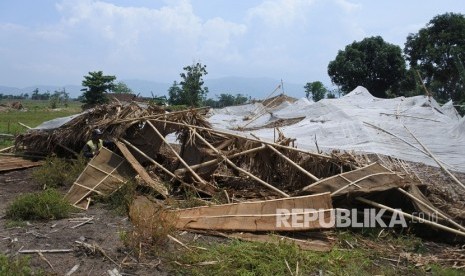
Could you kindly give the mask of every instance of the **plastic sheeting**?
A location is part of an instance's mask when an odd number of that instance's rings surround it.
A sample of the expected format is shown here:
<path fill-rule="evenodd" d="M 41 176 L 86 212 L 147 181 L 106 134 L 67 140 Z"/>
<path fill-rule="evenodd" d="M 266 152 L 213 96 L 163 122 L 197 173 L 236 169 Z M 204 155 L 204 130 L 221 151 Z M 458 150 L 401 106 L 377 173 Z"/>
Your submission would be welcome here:
<path fill-rule="evenodd" d="M 274 136 L 274 130 L 270 128 L 265 128 L 240 132 L 237 127 L 258 128 L 278 119 L 290 119 L 300 117 L 305 117 L 301 122 L 280 128 L 286 137 L 297 138 L 295 145 L 299 148 L 310 150 L 316 150 L 316 139 L 319 149 L 328 152 L 334 149 L 386 155 L 409 161 L 419 162 L 436 166 L 435 162 L 428 156 L 419 150 L 420 146 L 404 127 L 404 125 L 439 159 L 448 167 L 453 170 L 465 172 L 465 119 L 461 118 L 449 103 L 441 107 L 434 99 L 425 96 L 401 97 L 390 99 L 382 99 L 374 97 L 364 87 L 358 87 L 350 93 L 338 99 L 325 99 L 313 104 L 304 98 L 292 103 L 279 105 L 276 109 L 265 109 L 258 104 L 230 107 L 213 111 L 209 120 L 215 128 L 232 130 L 247 136 L 252 133 L 265 140 L 272 141 Z M 412 147 L 400 139 L 368 125 L 374 125 L 394 134 L 417 147 Z M 251 118 L 259 117 L 251 123 Z"/>

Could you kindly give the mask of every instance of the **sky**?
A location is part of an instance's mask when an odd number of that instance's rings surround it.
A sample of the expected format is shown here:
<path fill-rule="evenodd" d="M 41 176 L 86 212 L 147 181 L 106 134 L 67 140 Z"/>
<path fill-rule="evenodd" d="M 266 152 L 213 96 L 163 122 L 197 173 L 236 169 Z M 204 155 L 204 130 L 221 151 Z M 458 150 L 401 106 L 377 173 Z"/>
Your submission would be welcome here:
<path fill-rule="evenodd" d="M 327 71 L 328 63 L 348 44 L 373 36 L 382 36 L 385 41 L 403 47 L 408 34 L 415 33 L 426 25 L 434 16 L 448 12 L 465 14 L 464 1 L 450 0 L 276 0 L 55 0 L 0 0 L 0 85 L 22 88 L 35 85 L 80 85 L 84 75 L 91 71 L 102 71 L 108 75 L 115 75 L 118 80 L 135 79 L 169 83 L 179 79 L 182 68 L 195 62 L 207 65 L 208 74 L 205 79 L 226 77 L 271 78 L 299 84 L 320 80 L 327 85 L 331 84 Z"/>

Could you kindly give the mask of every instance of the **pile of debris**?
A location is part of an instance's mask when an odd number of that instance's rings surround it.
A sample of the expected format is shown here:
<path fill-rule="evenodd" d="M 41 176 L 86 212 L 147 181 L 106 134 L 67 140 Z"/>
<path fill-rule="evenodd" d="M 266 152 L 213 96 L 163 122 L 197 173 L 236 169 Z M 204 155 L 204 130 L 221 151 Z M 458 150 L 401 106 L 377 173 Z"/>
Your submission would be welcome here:
<path fill-rule="evenodd" d="M 113 193 L 129 180 L 134 179 L 151 192 L 136 198 L 131 207 L 130 216 L 143 216 L 150 210 L 163 206 L 172 216 L 178 229 L 198 231 L 222 231 L 238 238 L 262 240 L 264 235 L 231 234 L 231 232 L 290 232 L 334 228 L 339 216 L 347 211 L 370 207 L 385 209 L 387 213 L 377 218 L 377 222 L 390 220 L 401 215 L 412 220 L 423 220 L 423 224 L 452 234 L 456 237 L 465 237 L 465 228 L 460 224 L 465 217 L 455 217 L 456 221 L 433 205 L 422 193 L 427 188 L 397 160 L 382 164 L 374 157 L 366 154 L 358 155 L 348 152 L 333 151 L 326 154 L 304 150 L 294 147 L 294 139 L 286 137 L 276 128 L 274 141 L 263 140 L 256 137 L 248 137 L 229 131 L 214 129 L 202 114 L 203 109 L 193 109 L 167 113 L 163 108 L 132 103 L 124 106 L 117 104 L 103 105 L 87 112 L 34 129 L 16 138 L 16 149 L 37 154 L 77 154 L 90 136 L 93 129 L 103 129 L 107 139 L 114 140 L 114 149 L 104 149 L 92 159 L 66 195 L 66 199 L 73 205 L 82 209 L 89 208 L 92 195 L 107 195 Z M 193 198 L 205 205 L 191 208 L 173 208 L 172 199 L 185 201 Z M 437 219 L 429 220 L 415 216 L 418 211 Z M 318 244 L 319 250 L 328 250 L 331 246 Z"/>

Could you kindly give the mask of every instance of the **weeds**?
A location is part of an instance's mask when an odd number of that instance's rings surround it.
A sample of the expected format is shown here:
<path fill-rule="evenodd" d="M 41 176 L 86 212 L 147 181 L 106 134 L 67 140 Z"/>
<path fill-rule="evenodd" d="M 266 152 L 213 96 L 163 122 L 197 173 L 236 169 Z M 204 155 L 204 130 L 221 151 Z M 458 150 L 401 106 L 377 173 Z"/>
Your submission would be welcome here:
<path fill-rule="evenodd" d="M 55 157 L 48 157 L 46 160 L 44 165 L 34 170 L 33 177 L 35 181 L 42 185 L 43 189 L 50 188 L 55 188 L 63 186 L 71 186 L 76 179 L 86 166 L 87 160 L 81 155 L 75 160 L 69 161 L 61 158 Z"/>
<path fill-rule="evenodd" d="M 143 252 L 154 253 L 158 252 L 160 246 L 165 244 L 168 239 L 167 235 L 173 234 L 176 230 L 175 226 L 176 218 L 174 214 L 164 209 L 163 207 L 155 208 L 153 203 L 146 198 L 137 200 L 131 207 L 129 212 L 129 216 L 134 227 L 132 231 L 120 233 L 120 237 L 125 245 L 138 253 L 138 256 L 141 256 Z"/>
<path fill-rule="evenodd" d="M 53 189 L 48 189 L 41 192 L 25 194 L 18 197 L 7 207 L 6 217 L 12 220 L 44 220 L 59 219 L 68 217 L 69 213 L 73 208 L 63 197 L 59 192 Z"/>
<path fill-rule="evenodd" d="M 271 243 L 264 243 L 233 241 L 230 243 L 222 244 L 218 244 L 211 246 L 207 246 L 207 250 L 198 251 L 196 252 L 190 251 L 178 256 L 178 262 L 187 266 L 177 266 L 177 272 L 182 274 L 186 273 L 196 275 L 306 275 L 317 274 L 321 271 L 328 272 L 338 275 L 344 274 L 351 275 L 362 275 L 371 270 L 371 263 L 368 257 L 362 251 L 356 250 L 349 251 L 335 250 L 328 253 L 320 253 L 300 250 L 296 245 L 289 243 L 281 242 L 277 244 Z M 207 269 L 204 264 L 209 264 Z"/>
<path fill-rule="evenodd" d="M 6 256 L 7 255 L 0 254 L 0 276 L 9 276 L 13 275 L 18 276 L 41 275 L 46 275 L 41 271 L 33 271 L 29 264 L 29 259 L 26 257 L 18 257 L 14 258 Z"/>

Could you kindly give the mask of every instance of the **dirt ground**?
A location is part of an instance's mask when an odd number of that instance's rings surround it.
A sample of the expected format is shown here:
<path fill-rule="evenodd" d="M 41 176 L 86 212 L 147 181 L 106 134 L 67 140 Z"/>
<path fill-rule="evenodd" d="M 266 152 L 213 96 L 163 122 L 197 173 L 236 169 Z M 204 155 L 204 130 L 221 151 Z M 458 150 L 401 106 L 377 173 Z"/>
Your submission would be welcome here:
<path fill-rule="evenodd" d="M 38 191 L 40 187 L 31 177 L 33 168 L 0 174 L 0 253 L 11 255 L 16 255 L 21 250 L 38 250 L 71 249 L 70 253 L 43 253 L 43 258 L 37 254 L 27 254 L 30 258 L 30 263 L 33 268 L 40 268 L 52 275 L 64 275 L 75 266 L 80 265 L 72 275 L 109 275 L 107 271 L 116 269 L 122 275 L 168 275 L 163 265 L 156 259 L 149 263 L 136 264 L 125 250 L 119 235 L 122 231 L 130 229 L 131 225 L 126 217 L 119 216 L 97 204 L 92 206 L 87 212 L 73 213 L 71 218 L 44 222 L 27 222 L 26 225 L 14 226 L 4 218 L 5 209 L 19 194 Z M 75 241 L 98 245 L 108 257 L 103 256 L 98 252 L 94 253 L 82 247 Z M 85 224 L 73 229 L 72 227 L 80 223 L 76 218 L 93 217 L 92 223 Z M 125 265 L 121 265 L 124 261 Z"/>
<path fill-rule="evenodd" d="M 118 271 L 119 275 L 170 275 L 171 270 L 167 260 L 156 257 L 148 258 L 139 263 L 131 252 L 127 251 L 120 237 L 120 232 L 131 230 L 131 224 L 126 216 L 117 215 L 114 211 L 106 209 L 104 205 L 96 203 L 89 210 L 71 214 L 71 218 L 46 222 L 28 222 L 23 225 L 15 225 L 3 217 L 7 206 L 20 194 L 40 191 L 41 187 L 32 179 L 33 168 L 8 172 L 0 174 L 0 254 L 14 255 L 28 255 L 30 259 L 30 265 L 35 269 L 42 269 L 50 275 L 66 275 L 73 267 L 79 266 L 72 275 L 110 275 L 108 271 Z M 440 244 L 433 242 L 425 242 L 425 246 L 428 251 L 432 257 L 448 256 L 453 252 L 465 250 L 455 245 Z M 219 238 L 208 236 L 200 236 L 196 234 L 185 233 L 177 239 L 187 243 L 194 239 L 200 239 L 209 242 L 218 242 Z M 26 254 L 18 253 L 23 250 L 55 250 L 57 249 L 66 249 L 71 251 L 60 253 Z M 182 248 L 177 244 L 170 242 L 162 250 L 176 254 Z M 104 255 L 97 250 L 93 252 L 80 246 L 78 242 L 96 245 L 106 254 Z M 75 228 L 72 228 L 83 221 L 78 219 L 94 217 L 91 223 L 84 224 Z M 461 201 L 457 200 L 454 205 L 458 209 L 464 209 Z M 364 246 L 376 246 L 369 241 L 363 241 Z M 465 181 L 465 175 L 461 173 L 460 178 Z M 443 174 L 437 174 L 436 178 L 442 178 Z M 63 188 L 62 193 L 66 192 L 67 188 Z M 414 263 L 421 262 L 413 259 Z"/>

